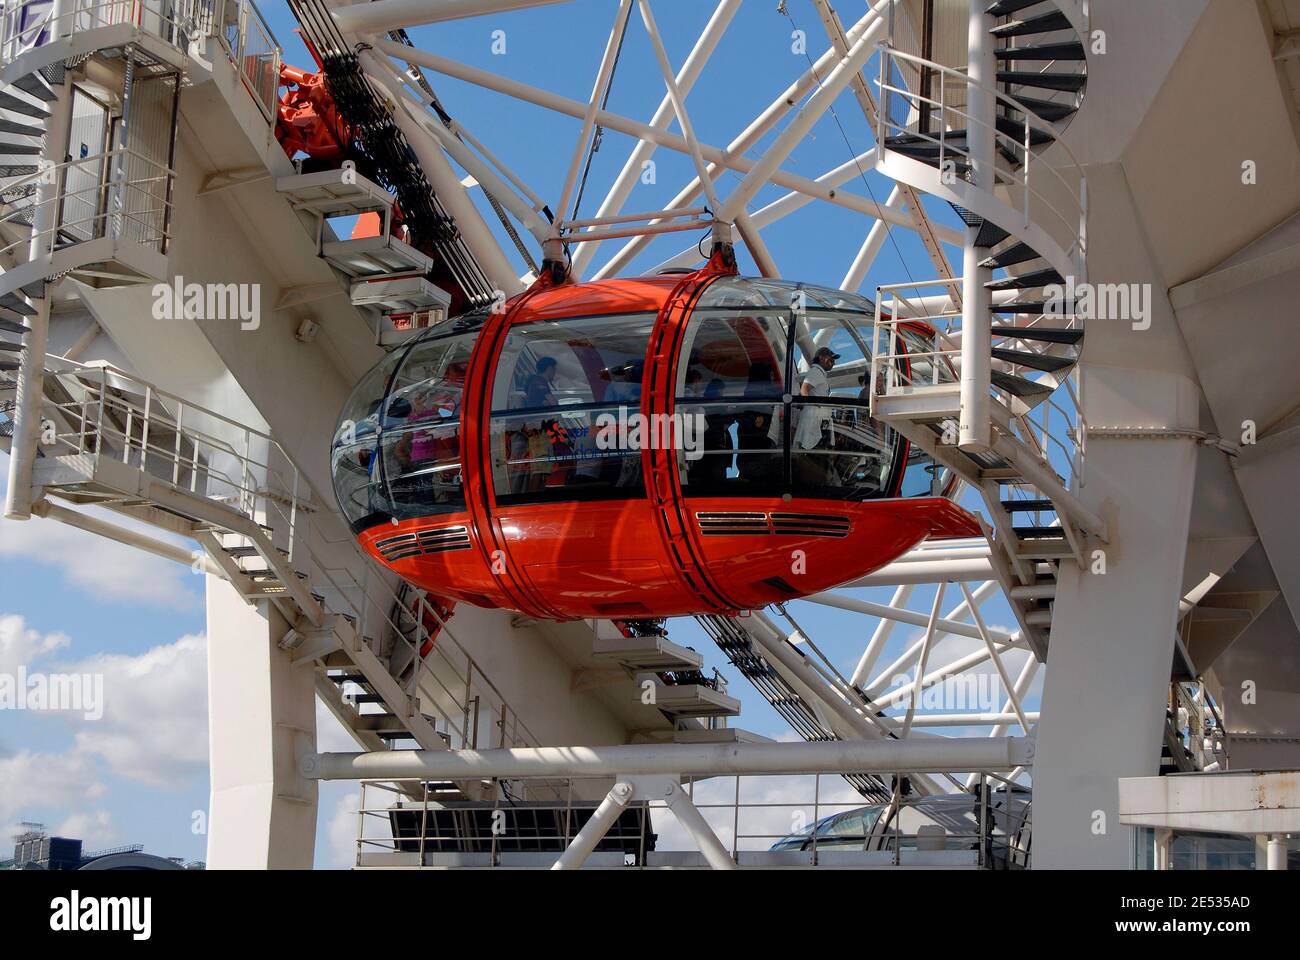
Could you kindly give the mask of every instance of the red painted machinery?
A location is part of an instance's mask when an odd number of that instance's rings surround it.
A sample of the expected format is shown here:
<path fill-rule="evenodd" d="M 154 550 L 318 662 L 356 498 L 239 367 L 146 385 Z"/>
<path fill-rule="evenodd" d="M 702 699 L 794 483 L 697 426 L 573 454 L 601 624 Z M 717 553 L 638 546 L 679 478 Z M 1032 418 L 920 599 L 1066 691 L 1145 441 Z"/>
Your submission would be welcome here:
<path fill-rule="evenodd" d="M 943 496 L 930 496 L 931 482 L 902 436 L 868 417 L 873 305 L 854 294 L 789 282 L 738 277 L 717 257 L 697 273 L 557 285 L 545 278 L 497 312 L 482 309 L 445 321 L 393 352 L 360 381 L 344 412 L 331 452 L 338 501 L 365 549 L 408 581 L 446 597 L 549 619 L 588 617 L 637 618 L 740 611 L 807 595 L 853 580 L 899 557 L 927 537 L 978 536 L 977 520 Z M 932 334 L 921 324 L 903 333 L 911 376 L 928 380 Z"/>

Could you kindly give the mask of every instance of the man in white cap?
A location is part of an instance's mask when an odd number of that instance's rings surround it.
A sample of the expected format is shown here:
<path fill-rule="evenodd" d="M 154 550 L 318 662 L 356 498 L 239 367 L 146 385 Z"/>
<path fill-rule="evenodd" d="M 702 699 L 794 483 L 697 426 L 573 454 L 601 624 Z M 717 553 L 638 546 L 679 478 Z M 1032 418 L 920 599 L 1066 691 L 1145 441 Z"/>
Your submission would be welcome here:
<path fill-rule="evenodd" d="M 801 410 L 797 429 L 794 438 L 795 453 L 813 450 L 823 445 L 824 437 L 831 425 L 831 412 L 828 406 L 806 406 Z M 823 345 L 815 353 L 808 369 L 804 374 L 800 389 L 800 396 L 809 398 L 829 396 L 829 374 L 840 355 Z M 830 463 L 819 464 L 830 476 Z"/>

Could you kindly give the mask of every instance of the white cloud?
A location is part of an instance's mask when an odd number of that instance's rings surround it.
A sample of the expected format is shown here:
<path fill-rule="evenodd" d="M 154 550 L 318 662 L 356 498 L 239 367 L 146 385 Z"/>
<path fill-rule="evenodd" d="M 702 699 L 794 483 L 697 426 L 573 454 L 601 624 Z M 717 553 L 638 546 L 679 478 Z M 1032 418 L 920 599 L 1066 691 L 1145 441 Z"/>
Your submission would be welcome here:
<path fill-rule="evenodd" d="M 104 715 L 101 720 L 80 722 L 75 738 L 76 750 L 103 757 L 113 773 L 158 786 L 177 785 L 205 770 L 208 756 L 206 642 L 202 636 L 187 635 L 170 644 L 155 647 L 138 656 L 99 654 L 72 666 L 72 672 L 104 675 Z"/>
<path fill-rule="evenodd" d="M 318 752 L 355 752 L 360 749 L 357 742 L 341 723 L 318 697 L 316 703 L 317 747 Z"/>
<path fill-rule="evenodd" d="M 52 831 L 50 835 L 81 839 L 83 853 L 109 848 L 118 845 L 122 842 L 121 836 L 111 822 L 111 815 L 106 810 L 97 810 L 90 812 L 77 812 L 68 817 Z"/>
<path fill-rule="evenodd" d="M 138 655 L 100 653 L 76 662 L 57 664 L 57 672 L 102 677 L 102 714 L 97 717 L 75 712 L 61 712 L 56 715 L 74 728 L 74 744 L 68 756 L 102 758 L 112 773 L 156 786 L 176 786 L 205 769 L 208 755 L 206 641 L 202 636 L 186 635 L 170 644 L 159 645 Z M 27 627 L 22 615 L 0 615 L 0 672 L 9 672 L 21 664 L 30 670 L 70 644 L 63 634 L 44 635 Z"/>
<path fill-rule="evenodd" d="M 0 558 L 23 559 L 58 568 L 70 583 L 87 591 L 100 600 L 118 603 L 138 603 L 173 609 L 195 609 L 203 604 L 203 594 L 196 588 L 203 582 L 185 566 L 56 521 L 34 517 L 26 521 L 0 520 Z M 79 509 L 90 515 L 172 543 L 193 547 L 189 541 L 120 514 L 92 507 Z M 0 453 L 0 479 L 7 474 L 8 456 Z M 0 481 L 0 492 L 7 485 Z"/>
<path fill-rule="evenodd" d="M 37 753 L 24 750 L 0 758 L 0 784 L 4 785 L 0 795 L 0 836 L 7 838 L 17 831 L 17 823 L 32 816 L 34 811 L 45 810 L 76 812 L 83 809 L 87 802 L 104 797 L 105 788 L 89 758 L 77 752 L 61 753 Z"/>
<path fill-rule="evenodd" d="M 359 793 L 356 784 L 348 783 L 346 792 L 336 800 L 327 828 L 328 846 L 318 852 L 317 866 L 321 868 L 350 869 L 355 865 L 357 849 L 358 809 Z M 323 789 L 319 814 L 324 817 L 326 806 Z"/>
<path fill-rule="evenodd" d="M 66 635 L 59 633 L 41 635 L 39 631 L 26 628 L 23 616 L 11 615 L 0 616 L 0 673 L 15 674 L 20 667 L 30 668 L 35 661 L 57 650 L 67 647 L 70 641 Z"/>

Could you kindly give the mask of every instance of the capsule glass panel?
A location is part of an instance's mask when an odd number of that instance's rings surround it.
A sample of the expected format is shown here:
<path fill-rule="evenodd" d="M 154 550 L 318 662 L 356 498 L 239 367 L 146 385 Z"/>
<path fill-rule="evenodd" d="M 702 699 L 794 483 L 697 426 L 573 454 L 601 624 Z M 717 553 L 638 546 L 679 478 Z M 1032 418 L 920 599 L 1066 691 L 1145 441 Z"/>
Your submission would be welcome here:
<path fill-rule="evenodd" d="M 697 309 L 686 331 L 677 372 L 676 414 L 692 420 L 692 428 L 682 432 L 694 442 L 678 454 L 683 485 L 690 495 L 778 495 L 785 487 L 784 451 L 785 405 L 790 327 L 788 312 L 725 308 Z M 769 301 L 742 287 L 728 299 Z"/>
<path fill-rule="evenodd" d="M 407 352 L 389 388 L 388 416 L 384 426 L 381 446 L 384 472 L 393 516 L 402 519 L 459 510 L 465 507 L 461 466 L 461 412 L 464 383 L 478 331 L 469 333 L 417 341 Z"/>
<path fill-rule="evenodd" d="M 640 451 L 644 436 L 637 429 L 648 341 L 656 318 L 651 313 L 530 322 L 512 328 L 502 349 L 494 379 L 490 428 L 494 487 L 498 502 L 511 503 L 643 497 L 644 485 Z"/>
<path fill-rule="evenodd" d="M 331 466 L 336 496 L 348 522 L 357 531 L 386 520 L 391 516 L 391 508 L 380 468 L 379 441 L 382 421 L 386 419 L 386 399 L 388 385 L 403 356 L 399 351 L 389 355 L 367 373 L 355 387 L 345 406 L 331 448 Z"/>
<path fill-rule="evenodd" d="M 477 334 L 486 314 L 479 310 L 437 325 L 412 343 L 389 354 L 360 380 L 347 402 L 332 445 L 331 460 L 335 492 L 347 520 L 356 532 L 387 521 L 462 510 L 465 505 L 461 475 L 460 428 L 463 385 Z"/>

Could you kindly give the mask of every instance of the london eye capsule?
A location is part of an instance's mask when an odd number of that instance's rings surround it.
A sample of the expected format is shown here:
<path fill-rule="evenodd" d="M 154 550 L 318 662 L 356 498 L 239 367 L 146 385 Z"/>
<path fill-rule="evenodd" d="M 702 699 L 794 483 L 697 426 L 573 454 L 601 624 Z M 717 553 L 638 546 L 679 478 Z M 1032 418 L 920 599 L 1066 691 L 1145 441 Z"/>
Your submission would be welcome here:
<path fill-rule="evenodd" d="M 478 309 L 435 325 L 387 356 L 359 382 L 342 415 L 332 450 L 334 484 L 342 509 L 365 550 L 405 579 L 443 597 L 549 619 L 642 617 L 735 612 L 808 595 L 856 579 L 899 557 L 926 538 L 979 535 L 978 523 L 953 502 L 904 437 L 869 416 L 873 304 L 854 294 L 784 281 L 743 278 L 714 267 L 694 273 L 555 285 L 539 283 L 496 310 Z M 888 353 L 914 382 L 953 379 L 950 368 L 934 369 L 933 335 L 917 324 Z"/>

